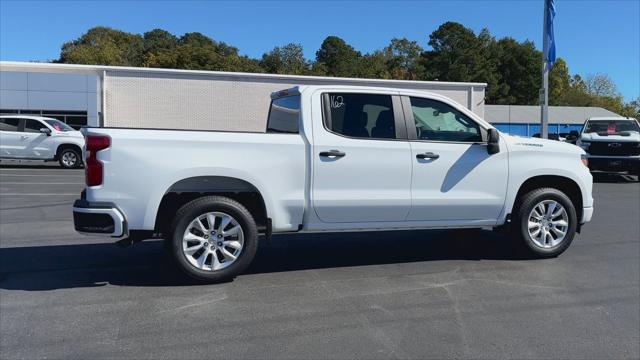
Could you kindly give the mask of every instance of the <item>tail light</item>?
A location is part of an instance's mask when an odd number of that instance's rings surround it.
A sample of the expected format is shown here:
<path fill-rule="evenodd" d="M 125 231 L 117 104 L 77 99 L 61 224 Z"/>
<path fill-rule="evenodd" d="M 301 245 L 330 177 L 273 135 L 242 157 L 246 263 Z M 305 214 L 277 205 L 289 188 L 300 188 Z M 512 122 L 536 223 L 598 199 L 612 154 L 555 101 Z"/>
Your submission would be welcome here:
<path fill-rule="evenodd" d="M 94 186 L 101 185 L 103 181 L 103 165 L 97 158 L 97 152 L 107 148 L 110 146 L 110 138 L 106 136 L 87 136 L 85 139 L 85 144 L 87 152 L 87 157 L 85 163 L 85 178 L 87 186 Z"/>

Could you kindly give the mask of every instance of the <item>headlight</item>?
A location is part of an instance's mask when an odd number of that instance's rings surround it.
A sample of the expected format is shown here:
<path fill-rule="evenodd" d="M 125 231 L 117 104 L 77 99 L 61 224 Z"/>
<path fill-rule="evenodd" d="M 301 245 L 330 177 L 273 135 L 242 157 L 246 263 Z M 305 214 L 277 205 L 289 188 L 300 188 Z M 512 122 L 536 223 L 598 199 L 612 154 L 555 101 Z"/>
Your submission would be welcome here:
<path fill-rule="evenodd" d="M 582 156 L 581 154 L 581 161 L 584 166 L 588 168 L 588 160 L 587 156 L 583 154 Z"/>
<path fill-rule="evenodd" d="M 578 140 L 576 144 L 582 148 L 582 149 L 587 150 L 591 144 L 590 142 L 581 140 Z"/>

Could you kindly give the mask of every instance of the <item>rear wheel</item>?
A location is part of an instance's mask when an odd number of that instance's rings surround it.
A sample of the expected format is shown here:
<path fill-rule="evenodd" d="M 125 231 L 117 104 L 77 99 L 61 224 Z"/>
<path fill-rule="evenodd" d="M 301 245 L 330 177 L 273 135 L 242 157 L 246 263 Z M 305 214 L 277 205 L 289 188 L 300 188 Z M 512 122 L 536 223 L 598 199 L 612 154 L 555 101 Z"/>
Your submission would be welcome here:
<path fill-rule="evenodd" d="M 195 280 L 216 283 L 230 280 L 248 267 L 256 253 L 257 247 L 257 229 L 254 219 L 246 208 L 239 203 L 228 198 L 217 196 L 206 196 L 192 201 L 181 207 L 177 212 L 171 228 L 171 235 L 168 239 L 168 249 L 179 268 Z"/>
<path fill-rule="evenodd" d="M 515 223 L 513 227 L 514 234 L 522 248 L 526 250 L 529 255 L 542 258 L 556 257 L 565 251 L 571 243 L 575 234 L 577 226 L 577 214 L 573 204 L 566 194 L 556 189 L 550 188 L 539 188 L 524 195 L 519 207 L 516 212 Z"/>
<path fill-rule="evenodd" d="M 58 156 L 58 160 L 61 167 L 69 169 L 76 168 L 80 167 L 82 163 L 81 158 L 79 151 L 73 148 L 64 148 L 59 152 Z"/>

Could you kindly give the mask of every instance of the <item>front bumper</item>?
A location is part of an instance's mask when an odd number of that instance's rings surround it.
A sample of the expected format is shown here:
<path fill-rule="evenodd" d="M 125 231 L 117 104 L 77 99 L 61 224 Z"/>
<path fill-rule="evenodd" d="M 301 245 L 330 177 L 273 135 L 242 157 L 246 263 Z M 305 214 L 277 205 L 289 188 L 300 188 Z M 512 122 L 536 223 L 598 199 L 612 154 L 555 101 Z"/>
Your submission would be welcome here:
<path fill-rule="evenodd" d="M 75 230 L 80 233 L 87 235 L 96 235 L 109 236 L 115 238 L 123 238 L 128 236 L 128 228 L 126 220 L 123 214 L 114 204 L 105 202 L 89 202 L 84 199 L 79 199 L 74 202 L 73 209 L 73 214 Z"/>
<path fill-rule="evenodd" d="M 582 216 L 582 220 L 581 218 L 580 224 L 584 224 L 591 221 L 593 215 L 594 209 L 593 207 L 583 207 Z"/>
<path fill-rule="evenodd" d="M 586 155 L 589 163 L 589 169 L 592 171 L 597 171 L 615 173 L 637 173 L 640 169 L 640 156 L 614 156 L 592 155 Z"/>

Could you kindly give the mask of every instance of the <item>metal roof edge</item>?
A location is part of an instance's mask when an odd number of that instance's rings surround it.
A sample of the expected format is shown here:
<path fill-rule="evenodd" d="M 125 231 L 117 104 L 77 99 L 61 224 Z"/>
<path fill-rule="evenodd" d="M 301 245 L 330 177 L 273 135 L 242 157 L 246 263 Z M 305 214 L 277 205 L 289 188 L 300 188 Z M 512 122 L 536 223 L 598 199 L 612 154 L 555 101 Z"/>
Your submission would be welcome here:
<path fill-rule="evenodd" d="M 99 75 L 105 71 L 115 71 L 169 74 L 200 75 L 228 77 L 236 77 L 262 79 L 270 79 L 285 80 L 295 82 L 296 79 L 301 80 L 317 80 L 339 82 L 380 82 L 380 83 L 401 85 L 403 84 L 415 86 L 417 84 L 451 87 L 478 87 L 483 89 L 487 87 L 487 83 L 459 82 L 427 81 L 356 78 L 334 77 L 301 75 L 293 75 L 258 73 L 230 72 L 199 70 L 169 69 L 159 68 L 132 67 L 116 66 L 92 65 L 48 63 L 16 62 L 17 61 L 0 61 L 0 71 L 35 72 L 72 73 L 94 74 Z"/>

